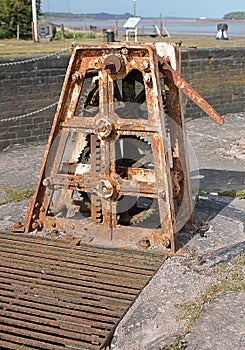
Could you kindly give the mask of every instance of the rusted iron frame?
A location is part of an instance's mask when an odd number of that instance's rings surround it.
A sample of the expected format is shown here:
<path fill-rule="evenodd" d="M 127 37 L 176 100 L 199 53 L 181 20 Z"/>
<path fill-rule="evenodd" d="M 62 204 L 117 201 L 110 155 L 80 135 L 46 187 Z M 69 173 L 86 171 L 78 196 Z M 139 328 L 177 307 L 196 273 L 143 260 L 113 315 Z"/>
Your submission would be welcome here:
<path fill-rule="evenodd" d="M 166 59 L 159 58 L 160 65 L 159 66 L 160 69 L 163 73 L 166 80 L 166 78 L 171 82 L 177 87 L 188 97 L 198 106 L 209 116 L 219 125 L 223 125 L 224 124 L 224 120 L 223 119 L 219 114 L 205 99 L 201 97 L 199 93 L 192 88 L 175 70 L 171 67 Z"/>
<path fill-rule="evenodd" d="M 111 171 L 113 172 L 110 172 L 110 176 L 108 175 L 109 177 L 112 176 L 112 177 L 115 176 L 115 171 Z M 111 112 L 113 112 L 113 103 L 110 104 L 109 102 L 109 109 L 111 105 L 111 108 L 112 106 Z M 116 219 L 112 225 L 112 227 L 113 227 L 117 226 L 115 225 L 116 223 Z M 111 82 L 110 86 L 112 87 L 113 85 Z M 134 130 L 133 126 L 131 130 L 134 131 Z M 113 149 L 113 145 L 112 148 L 110 149 Z M 113 164 L 113 163 L 114 162 L 110 163 Z M 112 93 L 113 95 L 113 90 Z M 141 68 L 140 66 L 139 68 Z M 108 101 L 107 102 L 108 104 Z"/>
<path fill-rule="evenodd" d="M 106 103 L 108 103 L 107 99 L 106 98 Z M 103 81 L 104 81 L 104 80 L 103 79 Z M 70 119 L 70 118 L 69 117 L 69 119 Z M 59 163 L 59 162 L 58 161 L 58 163 Z"/>
<path fill-rule="evenodd" d="M 174 170 L 180 171 L 184 174 L 184 178 L 181 183 L 179 195 L 177 199 L 179 203 L 186 203 L 190 209 L 189 211 L 192 220 L 194 219 L 193 215 L 192 195 L 189 167 L 188 159 L 183 149 L 187 150 L 187 146 L 185 130 L 185 123 L 183 110 L 183 106 L 181 102 L 181 97 L 179 90 L 183 92 L 188 97 L 221 126 L 225 122 L 220 115 L 208 104 L 206 100 L 201 97 L 170 65 L 165 58 L 159 58 L 159 68 L 164 77 L 164 81 L 168 87 L 166 91 L 167 101 L 171 117 L 178 126 L 177 130 L 173 126 L 171 133 L 171 143 L 172 149 L 177 140 L 183 145 L 179 148 L 181 165 L 175 158 Z"/>
<path fill-rule="evenodd" d="M 173 231 L 173 223 L 175 218 L 174 203 L 172 193 L 173 193 L 168 152 L 165 147 L 167 139 L 164 116 L 165 112 L 163 106 L 162 96 L 161 91 L 159 70 L 158 63 L 158 57 L 153 49 L 149 47 L 150 57 L 150 65 L 151 69 L 150 71 L 152 83 L 148 84 L 145 82 L 146 98 L 150 122 L 157 125 L 158 133 L 154 133 L 151 138 L 151 142 L 153 151 L 154 163 L 154 169 L 156 176 L 156 185 L 158 189 L 157 193 L 158 195 L 158 203 L 161 221 L 161 229 L 156 234 L 156 242 L 168 239 L 171 243 L 171 249 L 174 253 L 176 249 L 176 236 Z"/>
<path fill-rule="evenodd" d="M 151 117 L 152 111 L 150 114 L 149 124 L 157 125 L 157 129 L 159 132 L 159 119 L 157 115 L 157 118 L 153 118 Z M 142 59 L 140 60 L 135 60 L 135 64 L 134 68 L 136 68 L 142 71 Z M 135 126 L 133 121 L 133 123 L 131 122 L 133 124 L 131 128 L 130 126 L 131 134 L 133 133 L 131 132 L 135 132 Z M 154 109 L 156 104 L 158 100 L 158 96 L 156 102 L 156 95 L 153 103 L 153 107 L 152 109 Z M 154 155 L 155 154 L 159 154 L 159 149 L 154 149 Z M 164 154 L 164 150 L 163 152 L 160 152 L 160 154 Z M 161 171 L 159 175 L 162 176 L 162 172 Z M 148 133 L 151 128 L 149 126 Z M 159 159 L 157 159 L 158 165 L 159 163 Z M 121 130 L 123 128 L 125 127 L 121 126 Z M 158 144 L 158 139 L 156 143 Z M 160 158 L 161 161 L 161 155 L 159 158 Z M 163 187 L 165 188 L 167 187 L 165 186 Z M 163 191 L 160 192 L 163 193 Z M 141 128 L 142 130 L 142 125 Z M 151 108 L 151 106 L 149 107 Z M 152 147 L 154 148 L 154 146 Z M 164 186 L 160 186 L 162 187 Z M 169 231 L 168 229 L 167 231 Z M 144 75 L 144 72 L 143 73 Z M 147 87 L 146 88 L 147 90 Z M 147 104 L 148 106 L 148 103 Z M 124 124 L 124 121 L 123 122 Z"/>
<path fill-rule="evenodd" d="M 173 163 L 173 167 L 171 170 L 172 181 L 174 186 L 175 179 L 173 174 L 180 174 L 178 183 L 179 187 L 178 193 L 174 194 L 173 192 L 174 197 L 177 203 L 177 212 L 181 209 L 185 214 L 186 218 L 192 220 L 194 219 L 193 214 L 194 206 L 193 208 L 192 190 L 190 178 L 190 173 L 187 149 L 188 149 L 187 144 L 185 127 L 184 114 L 180 93 L 178 88 L 165 72 L 162 68 L 161 62 L 162 60 L 160 57 L 159 62 L 159 69 L 162 74 L 166 88 L 165 90 L 166 98 L 166 108 L 170 116 L 169 120 L 170 136 L 170 141 Z M 176 233 L 182 228 L 183 224 L 181 220 L 174 223 L 174 229 Z"/>
<path fill-rule="evenodd" d="M 161 97 L 159 82 L 158 64 L 160 60 L 160 70 L 165 74 L 165 78 L 169 86 L 173 83 L 177 87 L 183 89 L 186 93 L 186 85 L 179 84 L 179 75 L 170 67 L 165 59 L 159 59 L 150 46 L 146 45 L 136 46 L 131 44 L 129 49 L 133 48 L 130 58 L 135 58 L 135 69 L 139 69 L 145 78 L 145 85 L 147 104 L 150 110 L 158 106 L 160 113 L 156 117 L 152 111 L 149 114 L 149 121 L 142 121 L 142 125 L 135 126 L 135 121 L 129 120 L 130 121 L 123 120 L 122 126 L 120 118 L 114 127 L 122 134 L 129 134 L 141 132 L 154 132 L 151 136 L 153 152 L 155 159 L 155 164 L 160 164 L 159 169 L 163 169 L 162 159 L 164 159 L 164 169 L 165 185 L 158 191 L 160 204 L 160 212 L 163 207 L 162 213 L 164 217 L 162 221 L 165 227 L 167 222 L 173 221 L 174 217 L 173 209 L 172 192 L 171 175 L 169 169 L 168 159 L 166 157 L 166 151 L 163 145 L 159 148 L 159 137 L 164 139 L 164 124 L 161 124 L 163 111 L 162 102 L 158 103 Z M 71 75 L 75 71 L 83 71 L 87 75 L 93 76 L 97 75 L 97 70 L 93 68 L 101 58 L 101 50 L 89 47 L 90 55 L 86 56 L 87 52 L 82 53 L 87 47 L 75 50 L 71 59 L 63 88 L 59 105 L 56 115 L 48 145 L 47 150 L 49 150 L 52 140 L 57 135 L 59 127 L 79 127 L 79 118 L 74 117 L 74 112 L 84 76 L 79 76 L 79 74 L 73 78 L 74 87 L 69 79 Z M 100 110 L 100 116 L 107 116 L 114 113 L 113 108 L 113 78 L 109 84 L 102 78 L 102 84 L 103 88 L 99 90 L 102 95 Z M 147 65 L 146 63 L 142 69 L 143 55 L 138 54 L 142 48 L 149 53 L 147 59 L 150 63 L 150 70 L 146 69 Z M 86 121 L 80 127 L 88 132 L 94 129 L 93 122 L 88 117 Z M 103 49 L 106 55 L 110 53 L 112 49 L 123 50 L 118 43 L 114 45 L 105 45 Z M 162 177 L 162 173 L 156 170 L 158 183 Z M 152 85 L 157 93 L 157 100 L 152 94 Z M 42 202 L 43 190 L 41 188 L 39 196 L 40 202 Z M 29 227 L 30 219 L 27 214 L 27 218 L 25 227 Z M 171 225 L 167 224 L 166 231 L 168 232 L 172 230 Z M 28 212 L 35 203 L 34 198 L 29 206 Z M 171 209 L 168 213 L 168 218 L 166 221 L 166 207 Z M 109 207 L 109 211 L 115 213 L 115 208 Z M 116 219 L 114 214 L 113 225 L 115 227 Z M 174 78 L 169 78 L 169 70 Z M 177 99 L 177 106 L 181 105 L 179 99 Z M 81 58 L 74 60 L 75 55 Z M 113 167 L 113 163 L 108 160 L 109 164 Z M 109 174 L 116 172 L 110 169 Z M 113 146 L 108 153 L 113 152 Z M 108 76 L 108 71 L 103 74 Z M 106 105 L 108 105 L 108 110 L 105 109 Z M 126 69 L 131 69 L 131 65 Z M 111 217 L 107 223 L 111 222 Z M 146 81 L 150 78 L 152 81 Z M 166 196 L 168 202 L 166 205 Z M 107 206 L 108 202 L 103 204 Z M 45 167 L 45 159 L 43 163 Z M 38 196 L 36 192 L 34 196 Z M 107 69 L 112 69 L 108 66 Z M 160 157 L 156 156 L 158 153 Z M 39 181 L 41 176 L 41 170 Z"/>
<path fill-rule="evenodd" d="M 39 214 L 41 205 L 45 194 L 45 189 L 42 184 L 44 177 L 46 162 L 52 145 L 55 138 L 59 132 L 59 125 L 62 120 L 64 112 L 68 106 L 69 99 L 66 98 L 67 94 L 67 88 L 70 84 L 70 71 L 78 69 L 79 62 L 75 61 L 76 52 L 74 49 L 70 58 L 68 67 L 60 97 L 54 120 L 51 129 L 46 149 L 44 155 L 36 187 L 35 193 L 29 201 L 28 206 L 25 217 L 24 224 L 24 232 L 27 233 L 31 230 L 31 225 L 33 213 L 37 215 Z"/>
<path fill-rule="evenodd" d="M 97 182 L 96 178 L 92 178 L 88 175 L 57 175 L 49 178 L 50 183 L 49 186 L 52 190 L 53 185 L 58 185 L 61 189 L 62 187 L 85 192 L 87 192 L 92 194 L 96 194 L 97 190 L 96 191 Z M 120 186 L 119 191 L 119 197 L 123 194 L 128 195 L 139 195 L 143 196 L 144 195 L 152 197 L 157 197 L 157 188 L 154 183 L 150 183 L 147 177 L 144 182 L 143 176 L 139 182 L 137 182 L 137 186 L 134 187 L 135 181 L 130 179 L 122 179 L 117 176 L 116 179 Z M 142 172 L 138 171 L 142 176 Z M 151 170 L 149 172 L 153 173 Z M 146 175 L 148 172 L 146 170 Z M 137 170 L 135 173 L 137 174 Z"/>

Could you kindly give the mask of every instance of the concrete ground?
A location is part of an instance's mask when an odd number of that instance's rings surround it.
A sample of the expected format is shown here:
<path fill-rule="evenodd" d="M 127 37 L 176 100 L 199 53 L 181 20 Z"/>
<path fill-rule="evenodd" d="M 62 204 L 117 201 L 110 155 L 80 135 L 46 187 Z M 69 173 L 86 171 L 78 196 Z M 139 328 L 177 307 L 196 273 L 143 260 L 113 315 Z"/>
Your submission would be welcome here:
<path fill-rule="evenodd" d="M 112 344 L 114 350 L 159 350 L 163 349 L 214 350 L 240 350 L 245 349 L 245 287 L 244 280 L 245 270 L 244 265 L 245 243 L 245 199 L 241 199 L 218 195 L 218 191 L 245 190 L 245 113 L 225 115 L 225 125 L 220 127 L 208 118 L 197 119 L 186 123 L 190 152 L 190 160 L 193 176 L 199 179 L 199 190 L 201 194 L 195 208 L 196 221 L 201 224 L 193 234 L 189 234 L 183 230 L 179 235 L 179 240 L 184 244 L 184 248 L 187 253 L 185 257 L 176 256 L 168 259 L 141 293 L 136 301 L 117 328 Z M 229 285 L 222 285 L 223 279 L 219 267 L 231 268 L 233 259 L 243 255 L 243 263 L 239 277 L 241 281 L 238 289 L 233 281 L 229 282 L 234 288 Z M 206 293 L 213 288 L 218 290 L 205 302 Z M 224 279 L 229 278 L 224 273 Z M 180 314 L 184 310 L 184 316 Z"/>
<path fill-rule="evenodd" d="M 163 349 L 214 350 L 245 350 L 245 329 L 244 325 L 245 303 L 244 277 L 245 229 L 245 199 L 241 199 L 218 195 L 218 191 L 245 190 L 245 113 L 224 115 L 225 123 L 221 128 L 207 117 L 187 122 L 191 167 L 194 184 L 201 194 L 195 208 L 196 224 L 188 227 L 179 234 L 179 240 L 183 246 L 177 255 L 168 259 L 140 294 L 133 305 L 118 325 L 112 343 L 113 350 L 159 350 Z M 15 189 L 34 189 L 45 147 L 44 144 L 21 146 L 17 145 L 0 152 L 1 169 L 0 188 L 5 186 Z M 6 230 L 18 220 L 23 221 L 27 200 L 0 206 L 0 230 Z M 6 193 L 0 190 L 0 203 L 7 199 Z"/>

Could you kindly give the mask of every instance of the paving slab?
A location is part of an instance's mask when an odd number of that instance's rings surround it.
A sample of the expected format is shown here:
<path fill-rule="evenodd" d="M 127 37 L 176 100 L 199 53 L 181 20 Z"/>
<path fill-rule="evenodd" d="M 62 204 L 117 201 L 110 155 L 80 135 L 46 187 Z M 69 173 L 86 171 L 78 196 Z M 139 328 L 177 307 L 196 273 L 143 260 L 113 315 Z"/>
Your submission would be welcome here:
<path fill-rule="evenodd" d="M 204 118 L 188 122 L 187 127 L 191 153 L 195 158 L 194 165 L 192 171 L 196 176 L 196 169 L 200 177 L 199 189 L 203 193 L 195 207 L 196 222 L 204 222 L 204 230 L 199 229 L 195 235 L 189 234 L 183 230 L 179 235 L 179 239 L 190 254 L 201 257 L 203 262 L 202 266 L 197 266 L 197 258 L 174 257 L 169 259 L 156 274 L 150 284 L 143 290 L 134 304 L 117 328 L 112 342 L 114 350 L 159 350 L 172 344 L 178 344 L 181 336 L 182 348 L 203 350 L 212 349 L 228 350 L 232 349 L 239 350 L 245 349 L 244 305 L 245 299 L 243 292 L 218 296 L 211 304 L 206 306 L 205 311 L 194 325 L 189 334 L 185 336 L 183 329 L 183 322 L 178 317 L 178 305 L 197 300 L 212 282 L 212 278 L 206 274 L 213 268 L 221 264 L 227 264 L 234 258 L 245 253 L 245 200 L 235 198 L 219 196 L 218 192 L 237 190 L 245 190 L 245 178 L 244 145 L 243 140 L 245 133 L 245 114 L 241 114 L 224 116 L 226 126 L 222 129 Z M 224 319 L 222 319 L 222 308 L 224 308 Z M 229 319 L 229 311 L 234 314 Z M 198 160 L 198 169 L 194 168 Z"/>
<path fill-rule="evenodd" d="M 224 292 L 216 298 L 209 304 L 205 308 L 201 318 L 198 319 L 192 328 L 191 332 L 186 337 L 186 350 L 232 350 L 241 350 L 245 349 L 245 292 L 240 292 L 236 293 L 232 292 Z"/>
<path fill-rule="evenodd" d="M 122 319 L 117 328 L 112 343 L 112 348 L 116 350 L 159 350 L 183 337 L 183 320 L 178 318 L 178 305 L 197 299 L 212 281 L 212 277 L 206 273 L 220 264 L 228 264 L 231 259 L 245 253 L 244 229 L 245 213 L 245 200 L 219 196 L 217 192 L 245 189 L 244 139 L 245 131 L 245 113 L 224 115 L 225 123 L 221 128 L 207 118 L 201 118 L 187 122 L 188 135 L 192 151 L 191 155 L 195 159 L 192 171 L 193 178 L 198 179 L 199 190 L 202 194 L 195 206 L 196 223 L 203 223 L 194 230 L 182 231 L 179 235 L 179 240 L 185 251 L 185 255 L 172 257 L 167 260 L 150 282 L 142 291 L 133 305 Z M 206 305 L 205 310 L 193 326 L 188 335 L 184 335 L 182 348 L 204 350 L 208 349 L 237 350 L 244 349 L 244 292 L 219 294 L 210 304 Z M 46 144 L 16 145 L 0 152 L 1 169 L 0 174 L 0 187 L 5 186 L 13 188 L 33 189 L 36 183 Z M 6 230 L 17 221 L 23 221 L 28 201 L 0 205 L 0 230 Z M 197 256 L 201 256 L 203 264 L 199 266 L 197 262 Z"/>
<path fill-rule="evenodd" d="M 214 219 L 210 221 L 210 228 L 206 231 L 204 236 L 197 233 L 186 243 L 185 248 L 189 248 L 190 256 L 195 255 L 193 258 L 177 257 L 169 258 L 154 277 L 150 284 L 141 293 L 132 307 L 121 322 L 116 330 L 112 348 L 115 350 L 124 350 L 128 349 L 137 350 L 159 350 L 172 343 L 183 333 L 183 321 L 178 319 L 179 310 L 178 305 L 182 305 L 188 302 L 197 300 L 204 293 L 206 289 L 214 280 L 209 274 L 214 267 L 221 264 L 227 264 L 234 258 L 245 253 L 245 235 L 244 231 L 245 217 L 245 212 L 240 216 L 227 218 L 224 214 L 228 213 L 233 214 L 233 210 L 240 212 L 236 206 L 239 200 L 235 199 L 216 215 Z M 244 348 L 240 347 L 229 347 L 230 341 L 237 336 L 230 337 L 229 333 L 225 333 L 222 338 L 217 337 L 217 333 L 211 333 L 211 345 L 213 340 L 214 347 L 211 349 L 216 349 L 216 344 L 222 339 L 222 344 L 218 349 L 232 349 L 240 350 Z M 239 317 L 231 319 L 232 327 L 239 328 L 241 334 L 245 335 L 244 318 L 240 316 L 239 310 L 236 310 Z M 245 293 L 240 293 L 236 307 L 238 309 L 240 304 L 240 312 L 244 314 Z M 203 330 L 203 334 L 207 329 L 209 335 L 212 325 L 206 319 L 207 327 Z M 196 349 L 192 342 L 186 337 L 185 344 L 191 344 L 190 350 Z M 203 264 L 199 267 L 197 257 L 201 256 Z M 219 322 L 220 315 L 217 314 L 216 322 Z M 244 207 L 245 199 L 240 202 Z M 203 347 L 199 348 L 203 350 L 210 349 Z M 232 298 L 229 303 L 232 304 Z M 212 317 L 215 318 L 215 312 Z M 196 340 L 197 336 L 193 336 Z M 207 308 L 206 313 L 209 312 Z"/>

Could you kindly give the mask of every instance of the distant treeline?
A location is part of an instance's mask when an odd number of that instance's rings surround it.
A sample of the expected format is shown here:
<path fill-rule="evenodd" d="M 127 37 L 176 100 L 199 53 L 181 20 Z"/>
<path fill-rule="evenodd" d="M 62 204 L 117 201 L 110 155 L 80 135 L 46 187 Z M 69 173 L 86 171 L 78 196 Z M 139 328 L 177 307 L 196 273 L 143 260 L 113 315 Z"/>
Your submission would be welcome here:
<path fill-rule="evenodd" d="M 245 19 L 245 11 L 241 12 L 233 12 L 229 13 L 224 16 L 224 19 L 238 19 L 242 20 Z"/>
<path fill-rule="evenodd" d="M 55 12 L 45 12 L 44 14 L 43 12 L 41 17 L 45 19 L 56 18 L 73 18 L 83 19 L 104 20 L 109 20 L 118 18 L 119 19 L 129 19 L 127 18 L 132 17 L 134 16 L 130 13 L 125 13 L 120 15 L 114 14 L 103 13 L 87 14 L 79 14 Z"/>
<path fill-rule="evenodd" d="M 133 14 L 129 13 L 119 14 L 99 13 L 95 13 L 91 14 L 91 13 L 86 14 L 82 13 L 78 14 L 63 12 L 44 12 L 46 13 L 42 13 L 40 17 L 43 19 L 47 19 L 50 20 L 57 18 L 61 18 L 70 19 L 68 18 L 77 19 L 81 19 L 102 20 L 112 20 L 117 18 L 120 19 L 126 20 L 130 17 L 133 17 Z M 241 20 L 245 19 L 245 11 L 241 12 L 232 12 L 224 15 L 223 19 L 237 19 Z M 178 18 L 176 17 L 166 17 L 169 19 L 176 19 Z M 183 18 L 179 18 L 177 19 L 182 19 Z"/>

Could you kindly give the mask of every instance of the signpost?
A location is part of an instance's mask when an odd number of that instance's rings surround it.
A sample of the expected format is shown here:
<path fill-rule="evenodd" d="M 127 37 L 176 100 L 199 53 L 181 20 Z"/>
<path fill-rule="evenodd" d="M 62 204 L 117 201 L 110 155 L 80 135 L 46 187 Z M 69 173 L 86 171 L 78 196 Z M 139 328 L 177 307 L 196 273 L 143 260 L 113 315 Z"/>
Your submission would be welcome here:
<path fill-rule="evenodd" d="M 133 10 L 134 13 L 134 17 L 136 17 L 136 0 L 133 0 L 133 4 L 134 12 Z"/>
<path fill-rule="evenodd" d="M 129 38 L 129 33 L 134 33 L 135 38 L 135 42 L 137 42 L 137 25 L 139 22 L 141 18 L 139 17 L 130 17 L 123 26 L 125 29 L 126 27 L 126 42 L 128 42 Z"/>
<path fill-rule="evenodd" d="M 38 36 L 37 21 L 37 17 L 36 4 L 36 0 L 32 0 L 32 9 L 33 25 L 33 38 L 36 43 L 38 40 Z"/>

